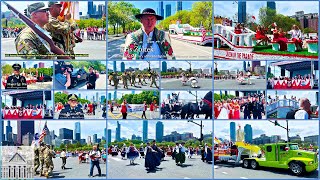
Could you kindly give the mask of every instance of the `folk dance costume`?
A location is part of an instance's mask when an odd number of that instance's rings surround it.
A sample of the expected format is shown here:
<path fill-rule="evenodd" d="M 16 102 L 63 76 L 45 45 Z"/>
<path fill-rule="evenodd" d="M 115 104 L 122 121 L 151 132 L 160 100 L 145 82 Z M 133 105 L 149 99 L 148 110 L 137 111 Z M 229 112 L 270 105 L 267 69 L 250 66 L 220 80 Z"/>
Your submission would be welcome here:
<path fill-rule="evenodd" d="M 130 161 L 130 165 L 133 164 L 134 164 L 134 160 L 138 157 L 139 157 L 139 153 L 137 149 L 136 149 L 133 145 L 129 147 L 127 153 L 127 157 Z"/>
<path fill-rule="evenodd" d="M 179 145 L 179 147 L 177 151 L 178 152 L 175 159 L 176 165 L 185 163 L 186 155 L 185 157 L 185 152 L 186 150 L 184 146 L 183 145 Z"/>
<path fill-rule="evenodd" d="M 150 145 L 146 145 L 148 146 L 145 148 L 146 155 L 145 156 L 145 166 L 149 171 L 154 170 L 155 170 L 155 169 L 157 165 L 157 161 L 158 161 L 156 156 L 157 152 L 158 151 L 153 150 L 151 146 Z"/>
<path fill-rule="evenodd" d="M 112 147 L 112 156 L 117 156 L 118 154 L 117 147 Z"/>
<path fill-rule="evenodd" d="M 192 156 L 194 153 L 193 149 L 191 148 L 189 148 L 188 153 L 188 158 L 192 158 Z"/>
<path fill-rule="evenodd" d="M 173 148 L 172 159 L 175 160 L 176 156 L 179 151 L 177 150 L 179 150 L 179 146 L 177 143 L 174 149 Z"/>
<path fill-rule="evenodd" d="M 205 158 L 206 162 L 208 162 L 212 161 L 212 151 L 207 145 L 206 147 L 206 157 Z"/>
<path fill-rule="evenodd" d="M 153 150 L 157 152 L 155 155 L 156 155 L 156 166 L 159 166 L 161 164 L 162 154 L 162 150 L 159 148 L 158 148 L 156 144 L 153 144 L 152 147 Z"/>
<path fill-rule="evenodd" d="M 144 150 L 143 145 L 141 145 L 139 149 L 140 155 L 140 159 L 141 157 L 145 158 L 145 151 L 144 153 L 145 149 Z"/>
<path fill-rule="evenodd" d="M 122 159 L 124 159 L 126 155 L 127 151 L 127 149 L 126 145 L 124 145 L 122 150 L 121 153 Z"/>

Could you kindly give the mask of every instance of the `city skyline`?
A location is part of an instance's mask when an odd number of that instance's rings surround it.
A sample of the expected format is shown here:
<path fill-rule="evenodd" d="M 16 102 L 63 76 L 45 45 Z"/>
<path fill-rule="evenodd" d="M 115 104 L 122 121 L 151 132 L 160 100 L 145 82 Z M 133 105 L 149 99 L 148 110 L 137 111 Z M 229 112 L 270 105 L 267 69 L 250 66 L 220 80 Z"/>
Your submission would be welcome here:
<path fill-rule="evenodd" d="M 213 67 L 213 63 L 210 61 L 186 61 L 165 61 L 167 64 L 167 69 L 172 68 L 170 67 L 181 68 L 184 70 L 189 70 L 190 66 L 188 62 L 191 62 L 191 68 L 194 69 L 209 69 Z M 162 65 L 163 60 L 161 63 L 161 69 L 163 68 Z"/>
<path fill-rule="evenodd" d="M 104 121 L 69 121 L 65 120 L 67 121 L 47 121 L 47 126 L 50 132 L 54 131 L 58 139 L 59 137 L 59 130 L 63 128 L 69 129 L 73 131 L 74 134 L 75 128 L 75 124 L 76 122 L 80 122 L 81 131 L 81 135 L 80 139 L 87 139 L 88 136 L 92 136 L 91 137 L 95 134 L 97 134 L 97 137 L 100 138 L 104 137 L 104 128 L 106 128 L 106 122 Z M 45 123 L 45 121 L 41 120 L 43 121 L 33 121 L 35 122 L 34 127 L 34 133 L 39 133 L 40 136 Z M 12 128 L 12 132 L 13 134 L 17 134 L 17 121 L 15 121 L 11 120 L 10 123 Z M 7 126 L 7 120 L 4 120 L 4 125 Z M 4 128 L 4 130 L 3 134 L 6 134 L 6 128 Z M 75 140 L 75 137 L 72 138 Z"/>
<path fill-rule="evenodd" d="M 193 133 L 193 136 L 199 138 L 200 134 L 200 127 L 190 122 L 184 121 L 148 121 L 148 139 L 156 139 L 156 123 L 158 122 L 162 122 L 164 131 L 163 136 L 171 134 L 171 132 L 177 131 L 179 133 Z M 108 121 L 107 126 L 107 128 L 112 130 L 111 137 L 111 139 L 112 143 L 115 139 L 115 130 L 118 122 L 121 124 L 121 138 L 125 137 L 127 139 L 131 139 L 133 134 L 137 136 L 143 137 L 143 121 L 137 121 L 119 120 L 121 121 Z M 212 122 L 210 121 L 203 121 L 203 135 L 212 133 Z M 199 123 L 201 122 L 199 121 L 193 121 Z"/>
<path fill-rule="evenodd" d="M 223 70 L 242 70 L 244 69 L 243 64 L 244 61 L 217 61 L 216 61 L 214 62 L 218 64 L 218 71 Z M 264 66 L 266 65 L 266 61 L 260 61 L 260 66 Z M 249 61 L 249 63 L 250 63 L 250 67 L 252 67 L 252 61 Z M 246 68 L 248 68 L 247 64 L 248 62 L 248 61 L 245 61 L 246 63 Z M 216 68 L 216 66 L 214 63 L 214 68 Z"/>
<path fill-rule="evenodd" d="M 176 91 L 172 90 L 174 91 L 161 91 L 160 98 L 161 98 L 160 100 L 161 102 L 167 98 L 167 94 L 170 94 L 170 97 L 172 97 L 172 93 L 176 93 L 177 95 L 179 92 L 179 99 L 189 100 L 191 101 L 195 101 L 196 99 L 196 97 L 188 93 L 190 92 L 186 91 Z M 198 101 L 199 101 L 210 91 L 197 91 Z M 190 91 L 194 94 L 195 94 L 195 91 Z"/>
<path fill-rule="evenodd" d="M 148 62 L 144 61 L 146 62 L 143 62 L 127 61 L 108 61 L 107 65 L 108 69 L 112 69 L 113 71 L 114 67 L 114 62 L 116 62 L 116 67 L 118 72 L 121 72 L 121 62 L 124 62 L 125 65 L 125 69 L 128 69 L 129 67 L 134 68 L 139 68 L 139 70 L 142 70 L 149 67 L 149 66 Z M 151 70 L 153 68 L 159 68 L 159 62 L 151 61 L 150 62 L 150 66 Z"/>
<path fill-rule="evenodd" d="M 286 16 L 290 16 L 295 15 L 295 12 L 300 11 L 304 11 L 304 13 L 318 13 L 319 9 L 319 3 L 316 1 L 274 1 L 276 4 L 276 9 L 277 13 L 282 14 Z M 233 1 L 215 1 L 214 4 L 214 15 L 217 16 L 227 17 L 232 19 L 234 15 L 238 12 L 238 4 Z M 251 15 L 255 16 L 256 20 L 257 21 L 254 22 L 259 23 L 259 9 L 262 7 L 267 7 L 267 1 L 246 1 L 246 12 Z"/>
<path fill-rule="evenodd" d="M 317 104 L 316 93 L 317 91 L 313 90 L 305 91 L 282 91 L 268 90 L 267 95 L 268 96 L 270 95 L 274 100 L 276 93 L 276 91 L 279 98 L 279 99 L 283 99 L 285 94 L 286 96 L 286 98 L 289 99 L 292 97 L 290 96 L 296 97 L 298 101 L 299 98 L 308 98 L 312 106 Z"/>
<path fill-rule="evenodd" d="M 245 120 L 239 121 L 230 121 L 226 120 L 222 121 L 216 121 L 218 120 L 214 121 L 214 135 L 215 137 L 229 140 L 230 138 L 230 122 L 235 122 L 236 124 L 236 130 L 238 130 L 238 124 L 240 124 L 243 131 L 246 124 L 247 124 L 251 125 L 252 131 L 252 139 L 259 137 L 261 136 L 259 135 L 265 134 L 268 136 L 276 135 L 280 135 L 282 139 L 286 140 L 287 139 L 286 130 L 285 130 L 278 126 L 276 126 L 272 123 L 266 120 L 260 121 Z M 289 128 L 290 130 L 289 135 L 290 137 L 295 136 L 298 134 L 300 135 L 302 139 L 307 136 L 315 135 L 319 135 L 319 122 L 316 120 L 312 120 L 305 121 L 300 121 L 293 120 L 289 121 Z M 286 126 L 286 121 L 282 120 L 278 120 L 278 123 L 283 126 Z"/>
<path fill-rule="evenodd" d="M 116 92 L 116 95 L 117 99 L 121 99 L 122 95 L 131 94 L 139 94 L 143 92 L 140 90 L 123 91 L 118 91 L 110 90 L 108 92 L 108 100 L 114 100 L 114 92 Z M 109 99 L 109 95 L 111 92 L 111 99 Z M 155 90 L 146 90 L 149 91 L 157 91 Z"/>
<path fill-rule="evenodd" d="M 7 64 L 11 65 L 16 64 L 20 64 L 21 66 L 21 68 L 23 68 L 23 64 L 27 65 L 26 66 L 26 68 L 33 68 L 35 64 L 38 65 L 40 64 L 38 63 L 44 63 L 44 67 L 47 68 L 51 68 L 53 66 L 53 62 L 47 61 L 2 61 L 1 66 L 2 64 L 2 66 Z"/>

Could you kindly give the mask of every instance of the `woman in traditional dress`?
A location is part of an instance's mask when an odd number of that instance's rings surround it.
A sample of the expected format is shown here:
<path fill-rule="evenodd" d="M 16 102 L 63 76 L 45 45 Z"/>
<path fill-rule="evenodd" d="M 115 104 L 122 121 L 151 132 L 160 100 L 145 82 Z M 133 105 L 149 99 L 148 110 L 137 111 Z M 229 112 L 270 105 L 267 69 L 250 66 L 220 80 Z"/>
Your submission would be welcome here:
<path fill-rule="evenodd" d="M 234 114 L 233 119 L 240 119 L 240 106 L 238 102 L 239 101 L 236 101 L 233 107 L 234 109 Z"/>
<path fill-rule="evenodd" d="M 296 47 L 296 51 L 298 51 L 302 50 L 302 44 L 303 46 L 302 39 L 302 35 L 301 31 L 297 25 L 293 25 L 291 30 L 287 33 L 290 34 L 291 34 L 292 41 L 294 42 Z"/>
<path fill-rule="evenodd" d="M 140 146 L 139 150 L 140 154 L 140 158 L 145 158 L 145 154 L 143 144 L 143 142 Z"/>
<path fill-rule="evenodd" d="M 183 141 L 179 146 L 178 152 L 176 156 L 175 163 L 176 161 L 176 165 L 180 165 L 178 164 L 183 165 L 181 164 L 185 163 L 185 157 L 186 159 L 185 152 L 186 150 L 184 146 L 185 143 Z"/>
<path fill-rule="evenodd" d="M 112 156 L 117 156 L 118 154 L 118 152 L 117 147 L 113 146 L 112 147 Z"/>
<path fill-rule="evenodd" d="M 221 110 L 217 119 L 228 119 L 229 115 L 228 116 L 229 113 L 227 105 L 227 103 L 223 103 L 222 106 Z"/>
<path fill-rule="evenodd" d="M 133 144 L 132 142 L 130 145 L 130 146 L 127 151 L 127 157 L 130 161 L 130 165 L 134 165 L 134 161 L 138 156 L 139 158 L 139 153 L 138 151 Z"/>
<path fill-rule="evenodd" d="M 145 150 L 146 154 L 145 159 L 145 166 L 147 169 L 147 171 L 151 171 L 155 170 L 156 166 L 157 166 L 156 163 L 157 160 L 156 155 L 157 151 L 153 150 L 152 147 L 151 147 L 149 142 L 148 142 L 146 147 Z"/>
<path fill-rule="evenodd" d="M 122 148 L 121 155 L 123 160 L 125 157 L 127 152 L 127 148 L 125 143 Z"/>

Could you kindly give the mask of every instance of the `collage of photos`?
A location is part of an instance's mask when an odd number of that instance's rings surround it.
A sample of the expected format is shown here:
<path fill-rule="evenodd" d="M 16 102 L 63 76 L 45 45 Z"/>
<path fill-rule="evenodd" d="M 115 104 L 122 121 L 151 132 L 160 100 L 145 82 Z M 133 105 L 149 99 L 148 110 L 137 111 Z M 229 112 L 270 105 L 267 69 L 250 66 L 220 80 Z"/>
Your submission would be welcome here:
<path fill-rule="evenodd" d="M 287 0 L 250 0 L 234 1 L 212 0 L 198 1 L 106 0 L 62 1 L 40 0 L 36 1 L 1 1 L 1 51 L 0 55 L 1 73 L 1 109 L 0 124 L 1 144 L 0 149 L 1 179 L 297 179 L 302 178 L 319 179 L 319 126 L 319 82 L 320 72 L 318 38 L 320 1 L 312 0 L 291 1 Z"/>

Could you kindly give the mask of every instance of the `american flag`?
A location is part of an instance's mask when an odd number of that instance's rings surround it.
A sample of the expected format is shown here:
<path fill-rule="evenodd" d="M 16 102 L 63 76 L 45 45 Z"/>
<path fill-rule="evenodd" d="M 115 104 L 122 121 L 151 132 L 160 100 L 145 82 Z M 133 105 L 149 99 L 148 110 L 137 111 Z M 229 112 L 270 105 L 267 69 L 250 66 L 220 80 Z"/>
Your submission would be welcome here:
<path fill-rule="evenodd" d="M 48 131 L 47 124 L 47 123 L 46 121 L 43 129 L 41 133 L 39 138 L 39 142 L 41 142 L 44 138 L 46 135 L 46 131 Z"/>

